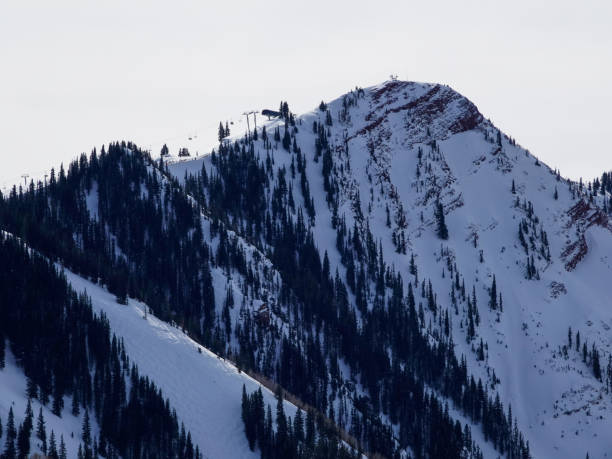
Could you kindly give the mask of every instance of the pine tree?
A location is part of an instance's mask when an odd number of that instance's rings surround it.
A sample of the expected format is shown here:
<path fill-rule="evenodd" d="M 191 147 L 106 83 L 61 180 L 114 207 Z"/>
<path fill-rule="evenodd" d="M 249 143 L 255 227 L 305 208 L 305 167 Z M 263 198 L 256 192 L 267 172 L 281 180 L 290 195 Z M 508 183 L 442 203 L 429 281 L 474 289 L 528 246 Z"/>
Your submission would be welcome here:
<path fill-rule="evenodd" d="M 34 399 L 38 397 L 38 389 L 36 384 L 32 378 L 28 377 L 27 376 L 26 383 L 26 393 L 29 399 Z"/>
<path fill-rule="evenodd" d="M 60 444 L 59 459 L 67 459 L 67 453 L 65 443 L 63 437 L 63 435 L 61 435 L 60 438 Z"/>
<path fill-rule="evenodd" d="M 601 369 L 599 357 L 599 353 L 597 349 L 593 343 L 592 348 L 591 355 L 592 367 L 594 375 L 598 380 L 601 380 Z"/>
<path fill-rule="evenodd" d="M 51 431 L 48 450 L 48 456 L 52 459 L 58 459 L 58 454 L 55 436 L 53 429 Z"/>
<path fill-rule="evenodd" d="M 489 305 L 491 309 L 496 310 L 497 308 L 497 296 L 496 279 L 494 274 L 490 292 L 490 298 Z"/>
<path fill-rule="evenodd" d="M 304 423 L 303 418 L 302 411 L 298 406 L 298 409 L 294 421 L 293 433 L 297 441 L 300 442 L 304 440 Z"/>
<path fill-rule="evenodd" d="M 87 408 L 85 411 L 83 423 L 82 428 L 82 439 L 86 449 L 88 449 L 91 444 L 91 433 L 90 420 Z"/>
<path fill-rule="evenodd" d="M 437 222 L 437 234 L 439 238 L 444 240 L 448 239 L 448 229 L 446 225 L 443 207 L 439 199 L 436 203 L 436 208 L 435 215 Z"/>
<path fill-rule="evenodd" d="M 0 331 L 0 370 L 2 370 L 5 366 L 5 339 L 2 333 L 2 331 Z"/>
<path fill-rule="evenodd" d="M 24 425 L 28 432 L 29 433 L 31 433 L 33 426 L 33 412 L 30 399 L 28 399 L 25 412 Z"/>
<path fill-rule="evenodd" d="M 37 426 L 36 437 L 40 440 L 41 444 L 41 449 L 43 454 L 47 454 L 47 438 L 46 432 L 45 421 L 43 416 L 42 407 L 40 407 L 37 422 Z"/>
<path fill-rule="evenodd" d="M 73 392 L 71 408 L 71 411 L 72 415 L 76 417 L 79 416 L 80 410 L 79 400 L 78 395 L 76 388 Z"/>
<path fill-rule="evenodd" d="M 250 399 L 246 392 L 246 387 L 243 383 L 242 398 L 241 405 L 242 419 L 244 424 L 245 432 L 251 451 L 254 451 L 255 445 L 255 438 L 253 434 L 252 435 L 254 425 L 252 417 Z"/>
<path fill-rule="evenodd" d="M 29 454 L 30 448 L 30 438 L 33 426 L 33 416 L 30 399 L 28 402 L 26 409 L 24 421 L 19 428 L 17 439 L 17 443 L 18 455 L 19 458 L 27 458 Z"/>
<path fill-rule="evenodd" d="M 513 178 L 512 183 L 512 185 L 511 190 L 512 194 L 516 194 L 515 182 Z"/>
<path fill-rule="evenodd" d="M 289 133 L 289 129 L 286 127 L 284 131 L 284 133 L 282 141 L 283 147 L 286 151 L 290 151 L 291 143 L 291 138 Z"/>
<path fill-rule="evenodd" d="M 30 438 L 27 431 L 22 423 L 18 429 L 17 442 L 17 457 L 20 459 L 24 459 L 28 457 L 30 446 Z"/>
<path fill-rule="evenodd" d="M 219 142 L 222 142 L 225 137 L 226 137 L 224 128 L 222 122 L 219 123 L 218 134 L 218 138 Z"/>
<path fill-rule="evenodd" d="M 284 410 L 283 403 L 283 394 L 282 390 L 279 385 L 276 392 L 277 404 L 276 413 L 277 435 L 278 444 L 283 445 L 287 439 L 288 430 L 287 427 L 287 421 Z"/>
<path fill-rule="evenodd" d="M 56 382 L 53 387 L 53 398 L 52 411 L 56 416 L 61 417 L 61 413 L 63 409 L 64 405 L 63 394 L 61 386 L 57 381 L 56 377 Z"/>
<path fill-rule="evenodd" d="M 477 352 L 478 360 L 483 361 L 485 360 L 484 347 L 483 341 L 481 337 Z"/>
<path fill-rule="evenodd" d="M 4 452 L 3 459 L 16 459 L 16 448 L 15 441 L 17 437 L 17 432 L 15 426 L 14 414 L 11 406 L 9 409 L 9 411 L 6 429 L 6 434 L 5 447 Z"/>
<path fill-rule="evenodd" d="M 306 419 L 306 443 L 310 446 L 314 445 L 315 437 L 315 417 L 314 413 L 312 409 L 308 409 Z"/>

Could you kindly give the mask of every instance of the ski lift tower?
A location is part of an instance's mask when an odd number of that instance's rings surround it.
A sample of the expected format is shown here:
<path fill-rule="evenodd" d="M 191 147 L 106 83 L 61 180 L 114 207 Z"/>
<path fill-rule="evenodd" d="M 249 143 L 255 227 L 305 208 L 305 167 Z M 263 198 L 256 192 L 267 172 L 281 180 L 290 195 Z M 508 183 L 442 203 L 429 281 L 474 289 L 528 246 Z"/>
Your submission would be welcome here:
<path fill-rule="evenodd" d="M 253 110 L 249 111 L 246 111 L 242 114 L 246 116 L 247 124 L 247 132 L 250 137 L 250 132 L 249 115 L 251 115 L 251 113 L 254 117 L 254 126 L 256 131 L 256 114 L 260 112 Z"/>

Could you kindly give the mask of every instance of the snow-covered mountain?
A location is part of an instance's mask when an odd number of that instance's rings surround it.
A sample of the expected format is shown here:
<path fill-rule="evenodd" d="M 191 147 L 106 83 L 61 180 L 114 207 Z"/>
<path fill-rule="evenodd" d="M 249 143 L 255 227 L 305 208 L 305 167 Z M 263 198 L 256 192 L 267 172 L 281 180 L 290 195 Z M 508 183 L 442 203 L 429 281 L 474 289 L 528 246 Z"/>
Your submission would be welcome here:
<path fill-rule="evenodd" d="M 591 457 L 601 457 L 612 448 L 609 438 L 611 400 L 605 367 L 610 355 L 612 252 L 612 225 L 604 210 L 611 196 L 598 194 L 590 201 L 588 190 L 566 180 L 488 122 L 470 101 L 445 85 L 390 81 L 379 86 L 355 90 L 327 104 L 333 124 L 326 124 L 326 111 L 318 109 L 297 117 L 295 138 L 307 160 L 307 173 L 317 216 L 313 231 L 319 252 L 328 251 L 332 271 L 343 270 L 323 184 L 322 159 L 317 162 L 313 123 L 325 126 L 333 163 L 331 175 L 338 189 L 338 215 L 345 219 L 347 228 L 367 224 L 381 246 L 387 263 L 409 280 L 411 255 L 418 262 L 418 280 L 431 279 L 440 310 L 448 310 L 456 354 L 465 356 L 471 372 L 494 384 L 505 406 L 511 405 L 535 457 L 578 457 L 590 451 Z M 466 340 L 468 318 L 466 303 L 458 299 L 455 313 L 450 292 L 458 272 L 470 295 L 474 286 L 481 320 L 473 339 Z M 276 170 L 291 167 L 292 157 L 278 143 L 267 150 L 261 140 L 255 143 L 255 153 L 263 159 L 268 151 Z M 203 164 L 214 172 L 210 156 L 194 160 L 170 162 L 169 170 L 179 179 L 200 170 Z M 582 344 L 598 348 L 603 382 L 594 377 L 592 368 L 582 360 Z M 436 232 L 436 201 L 443 205 L 449 238 L 441 241 Z M 502 294 L 503 310 L 488 307 L 494 275 L 498 294 Z M 536 272 L 531 280 L 527 278 L 528 259 L 532 256 Z M 479 361 L 477 348 L 481 338 L 486 348 L 484 361 Z M 434 337 L 437 328 L 430 310 L 426 320 Z M 265 123 L 268 133 L 285 122 L 280 120 Z M 524 225 L 525 248 L 519 239 L 519 224 Z M 573 335 L 573 347 L 566 351 L 569 327 Z M 292 182 L 294 196 L 300 195 L 298 180 Z M 405 252 L 397 250 L 399 238 L 405 239 Z M 580 332 L 581 348 L 575 351 L 576 332 Z"/>
<path fill-rule="evenodd" d="M 446 86 L 392 80 L 371 88 L 358 88 L 303 115 L 292 114 L 286 102 L 269 119 L 239 118 L 221 122 L 218 141 L 197 135 L 151 147 L 163 157 L 154 157 L 131 144 L 117 144 L 76 162 L 51 185 L 6 197 L 0 204 L 0 226 L 24 238 L 34 248 L 71 268 L 68 279 L 77 291 L 88 290 L 94 311 L 105 311 L 113 331 L 124 340 L 129 357 L 162 388 L 205 456 L 247 457 L 253 454 L 243 434 L 239 400 L 243 382 L 251 392 L 258 384 L 206 350 L 205 346 L 261 379 L 275 381 L 348 433 L 362 452 L 421 457 L 524 457 L 528 450 L 532 457 L 604 457 L 612 448 L 608 433 L 612 411 L 611 316 L 612 232 L 609 192 L 567 180 L 497 129 L 468 99 Z M 37 196 L 53 210 L 48 214 L 29 204 Z M 274 403 L 272 393 L 265 392 L 265 403 Z M 285 404 L 291 417 L 296 407 Z M 142 319 L 148 307 L 154 314 Z"/>

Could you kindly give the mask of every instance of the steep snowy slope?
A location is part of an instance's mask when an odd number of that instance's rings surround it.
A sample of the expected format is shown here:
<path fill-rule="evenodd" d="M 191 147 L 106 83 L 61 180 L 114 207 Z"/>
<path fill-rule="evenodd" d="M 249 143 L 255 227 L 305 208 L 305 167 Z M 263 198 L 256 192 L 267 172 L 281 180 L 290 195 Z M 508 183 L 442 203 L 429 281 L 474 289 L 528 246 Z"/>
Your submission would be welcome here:
<path fill-rule="evenodd" d="M 384 223 L 384 206 L 400 202 L 406 213 L 406 236 L 410 252 L 419 260 L 420 275 L 433 279 L 441 306 L 448 306 L 452 281 L 441 278 L 448 258 L 454 263 L 467 285 L 476 287 L 482 323 L 477 332 L 489 346 L 486 362 L 478 362 L 460 326 L 460 318 L 453 317 L 454 334 L 457 352 L 465 354 L 474 368 L 493 369 L 500 380 L 499 390 L 504 402 L 510 403 L 530 441 L 535 457 L 551 457 L 559 450 L 575 457 L 584 454 L 585 448 L 601 455 L 612 447 L 608 438 L 610 396 L 573 351 L 567 360 L 561 357 L 560 347 L 566 344 L 569 327 L 603 351 L 602 361 L 607 362 L 610 346 L 607 330 L 610 322 L 610 266 L 606 259 L 612 248 L 612 234 L 606 225 L 585 229 L 588 253 L 574 271 L 568 271 L 565 249 L 577 235 L 570 209 L 577 204 L 568 188 L 551 170 L 503 135 L 498 143 L 496 129 L 477 115 L 471 104 L 448 88 L 393 82 L 371 91 L 364 120 L 353 115 L 355 126 L 348 130 L 350 156 L 352 177 L 363 197 L 382 185 L 387 192 L 372 199 L 371 225 L 395 265 L 408 269 L 409 257 L 395 253 Z M 536 256 L 540 280 L 525 280 L 527 256 L 518 239 L 518 224 L 525 216 L 526 211 L 515 206 L 516 198 L 530 201 L 538 218 L 536 233 L 544 230 L 548 236 L 551 260 Z M 439 198 L 444 206 L 450 235 L 448 241 L 441 241 L 435 234 L 434 201 Z M 503 298 L 503 312 L 489 311 L 487 305 L 493 274 Z M 362 180 L 369 172 L 380 178 L 371 184 Z M 419 148 L 422 152 L 421 178 L 417 177 Z M 511 192 L 513 179 L 517 194 Z"/>
<path fill-rule="evenodd" d="M 354 90 L 324 107 L 296 118 L 297 132 L 291 134 L 307 159 L 306 172 L 317 215 L 312 228 L 319 251 L 328 253 L 332 274 L 337 268 L 343 277 L 347 273 L 335 244 L 337 233 L 332 221 L 335 216 L 345 219 L 347 228 L 369 229 L 383 252 L 386 263 L 415 285 L 415 292 L 425 291 L 425 280 L 433 285 L 435 312 L 425 307 L 423 324 L 433 339 L 444 333 L 443 322 L 447 311 L 457 356 L 465 356 L 470 373 L 485 380 L 518 419 L 518 426 L 529 441 L 533 457 L 581 456 L 602 457 L 612 449 L 610 431 L 612 410 L 606 366 L 612 350 L 609 331 L 611 326 L 612 225 L 602 209 L 610 196 L 589 197 L 587 189 L 563 179 L 487 121 L 473 104 L 447 86 L 393 81 L 375 87 Z M 336 189 L 336 210 L 327 198 L 324 173 L 325 158 L 317 154 L 315 124 L 324 127 L 333 163 L 329 177 Z M 294 157 L 276 143 L 269 149 L 261 139 L 255 142 L 255 154 L 263 161 L 268 154 L 273 160 L 275 171 L 291 168 Z M 216 170 L 210 155 L 194 160 L 169 159 L 169 171 L 182 181 L 186 174 L 197 174 L 204 164 L 209 171 Z M 438 237 L 436 210 L 441 203 L 449 235 L 447 240 Z M 289 182 L 298 207 L 308 207 L 302 198 L 298 179 Z M 594 375 L 592 345 L 596 348 L 603 374 L 600 381 Z M 269 134 L 285 124 L 281 119 L 264 123 Z M 467 334 L 474 307 L 479 319 L 472 336 Z M 490 307 L 493 278 L 496 283 L 496 300 Z M 411 274 L 411 256 L 418 266 L 418 277 Z M 572 329 L 572 346 L 568 346 L 568 328 Z M 576 332 L 580 333 L 580 347 L 576 351 Z M 583 346 L 586 342 L 588 356 L 583 362 Z M 418 296 L 417 301 L 427 305 L 427 297 Z M 238 140 L 247 133 L 233 131 Z M 477 307 L 469 302 L 474 291 Z M 182 145 L 169 145 L 174 152 Z"/>
<path fill-rule="evenodd" d="M 68 280 L 74 290 L 85 293 L 90 298 L 94 312 L 105 316 L 117 338 L 123 339 L 128 357 L 138 367 L 140 374 L 149 377 L 170 401 L 171 405 L 177 412 L 179 421 L 183 422 L 204 458 L 229 457 L 257 457 L 260 453 L 251 451 L 244 433 L 244 426 L 241 415 L 241 395 L 244 384 L 249 394 L 261 387 L 265 404 L 275 406 L 276 402 L 274 394 L 231 364 L 196 343 L 178 328 L 156 318 L 145 304 L 131 299 L 126 305 L 118 304 L 115 296 L 102 287 L 87 280 L 69 271 L 65 271 Z M 12 352 L 7 349 L 4 368 L 0 368 L 0 419 L 6 423 L 10 407 L 14 414 L 16 428 L 22 423 L 28 400 L 26 396 L 27 379 L 16 362 Z M 35 430 L 40 407 L 45 418 L 48 442 L 52 431 L 59 451 L 60 441 L 65 443 L 67 457 L 76 457 L 81 438 L 84 410 L 77 417 L 65 409 L 60 418 L 51 412 L 50 405 L 45 406 L 37 399 L 31 399 Z M 284 401 L 285 413 L 293 419 L 297 409 L 293 404 Z M 33 433 L 31 440 L 32 452 L 42 453 L 40 442 Z M 99 436 L 99 429 L 93 415 L 90 421 L 93 437 Z M 64 396 L 64 406 L 72 406 L 71 397 Z M 4 425 L 4 436 L 0 436 L 3 447 L 6 436 L 6 425 Z M 2 237 L 12 238 L 11 234 L 3 233 Z"/>
<path fill-rule="evenodd" d="M 104 289 L 68 271 L 68 280 L 77 291 L 85 291 L 91 296 L 93 309 L 106 315 L 115 334 L 124 339 L 127 352 L 132 360 L 137 364 L 141 373 L 153 379 L 171 401 L 179 417 L 192 434 L 194 443 L 198 445 L 205 458 L 233 457 L 237 458 L 258 457 L 259 453 L 250 451 L 244 432 L 244 426 L 241 417 L 241 396 L 243 383 L 249 393 L 260 387 L 259 383 L 193 341 L 179 329 L 164 322 L 149 314 L 145 317 L 145 305 L 135 300 L 129 300 L 126 306 L 118 304 L 114 296 Z M 276 405 L 274 394 L 262 387 L 265 404 Z M 285 400 L 285 410 L 289 416 L 294 417 L 296 410 L 295 406 Z"/>

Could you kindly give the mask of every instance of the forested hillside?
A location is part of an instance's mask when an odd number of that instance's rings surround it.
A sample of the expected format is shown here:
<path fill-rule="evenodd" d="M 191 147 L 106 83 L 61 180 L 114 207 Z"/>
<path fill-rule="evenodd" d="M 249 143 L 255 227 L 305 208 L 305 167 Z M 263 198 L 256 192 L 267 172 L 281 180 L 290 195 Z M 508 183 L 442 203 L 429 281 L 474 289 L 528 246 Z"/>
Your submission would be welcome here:
<path fill-rule="evenodd" d="M 143 311 L 184 331 L 196 342 L 313 408 L 287 422 L 278 408 L 274 421 L 258 392 L 251 389 L 242 394 L 242 414 L 248 446 L 266 457 L 334 457 L 351 454 L 337 445 L 339 433 L 363 453 L 388 457 L 444 458 L 453 457 L 547 457 L 562 447 L 576 456 L 587 454 L 583 443 L 572 442 L 569 434 L 594 438 L 591 455 L 612 446 L 605 438 L 612 380 L 606 309 L 610 292 L 612 234 L 609 173 L 591 184 L 567 181 L 487 121 L 471 102 L 446 86 L 392 81 L 375 87 L 356 89 L 299 117 L 283 102 L 264 124 L 242 133 L 231 123 L 220 122 L 218 142 L 210 153 L 193 160 L 184 144 L 159 145 L 159 156 L 128 142 L 112 143 L 52 172 L 47 183 L 33 183 L 0 197 L 0 228 L 20 237 L 33 249 L 114 295 L 119 305 L 141 300 Z M 75 299 L 87 310 L 87 297 Z M 58 391 L 75 392 L 69 383 Z"/>
<path fill-rule="evenodd" d="M 0 371 L 5 365 L 7 346 L 27 378 L 26 394 L 29 399 L 23 422 L 17 426 L 11 405 L 3 424 L 5 428 L 0 438 L 4 439 L 3 458 L 29 457 L 32 436 L 35 432 L 39 451 L 53 458 L 76 457 L 77 451 L 67 451 L 63 438 L 46 431 L 42 407 L 35 420 L 30 401 L 37 399 L 42 405 L 48 405 L 56 417 L 77 416 L 84 410 L 81 442 L 78 453 L 84 458 L 103 457 L 156 457 L 199 458 L 200 454 L 166 400 L 153 382 L 139 374 L 138 368 L 129 360 L 122 343 L 112 334 L 106 316 L 93 314 L 90 299 L 84 294 L 77 294 L 54 264 L 30 250 L 18 239 L 5 235 L 0 235 L 0 256 L 6 268 L 0 271 Z M 91 426 L 94 419 L 99 427 L 98 435 L 92 436 Z M 70 396 L 71 406 L 65 406 L 65 396 Z"/>

